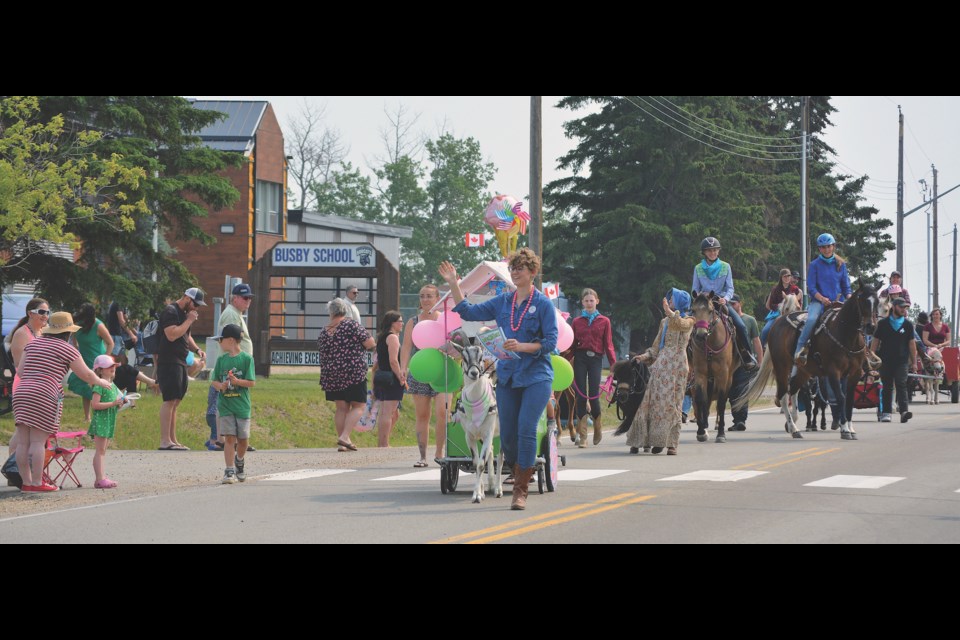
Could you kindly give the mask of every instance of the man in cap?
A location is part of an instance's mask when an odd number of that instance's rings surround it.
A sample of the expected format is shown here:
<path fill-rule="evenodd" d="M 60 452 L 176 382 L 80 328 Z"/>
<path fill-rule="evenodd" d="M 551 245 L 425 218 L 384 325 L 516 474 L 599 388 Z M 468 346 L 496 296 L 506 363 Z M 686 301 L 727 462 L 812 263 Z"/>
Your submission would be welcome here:
<path fill-rule="evenodd" d="M 163 310 L 159 318 L 159 332 L 160 336 L 158 349 L 157 378 L 163 400 L 160 410 L 161 434 L 160 450 L 189 450 L 176 440 L 176 410 L 186 393 L 188 384 L 187 369 L 187 354 L 193 352 L 200 360 L 205 359 L 205 354 L 196 344 L 191 335 L 191 327 L 199 317 L 198 309 L 206 305 L 203 291 L 194 287 L 186 290 L 181 298 Z"/>
<path fill-rule="evenodd" d="M 747 331 L 747 339 L 752 345 L 758 356 L 758 365 L 762 363 L 763 349 L 761 345 L 759 328 L 756 319 L 751 315 L 743 313 L 740 295 L 735 293 L 729 299 L 730 304 L 743 320 Z M 744 366 L 735 370 L 729 395 L 731 401 L 743 395 L 752 379 L 750 372 Z M 732 412 L 734 424 L 729 431 L 746 431 L 745 425 L 748 415 L 748 409 L 746 404 L 743 408 Z"/>
<path fill-rule="evenodd" d="M 899 297 L 906 301 L 908 307 L 911 303 L 909 292 L 902 286 L 902 275 L 899 271 L 895 270 L 890 274 L 890 286 L 880 291 L 879 296 L 884 297 L 892 296 L 893 297 Z M 889 290 L 895 286 L 899 287 L 900 294 L 895 295 Z"/>
<path fill-rule="evenodd" d="M 892 393 L 895 382 L 898 408 L 901 423 L 907 422 L 912 416 L 908 406 L 907 373 L 916 371 L 917 351 L 913 323 L 906 317 L 909 304 L 904 298 L 894 298 L 890 314 L 887 319 L 880 321 L 871 341 L 871 349 L 874 354 L 878 354 L 882 360 L 880 374 L 883 385 L 881 404 L 883 411 L 880 422 L 891 422 Z"/>
<path fill-rule="evenodd" d="M 218 324 L 217 331 L 218 335 L 223 335 L 223 330 L 229 323 L 241 327 L 242 335 L 240 342 L 241 351 L 253 356 L 253 345 L 247 325 L 243 317 L 251 305 L 254 295 L 250 286 L 244 282 L 233 287 L 231 300 L 221 313 Z"/>

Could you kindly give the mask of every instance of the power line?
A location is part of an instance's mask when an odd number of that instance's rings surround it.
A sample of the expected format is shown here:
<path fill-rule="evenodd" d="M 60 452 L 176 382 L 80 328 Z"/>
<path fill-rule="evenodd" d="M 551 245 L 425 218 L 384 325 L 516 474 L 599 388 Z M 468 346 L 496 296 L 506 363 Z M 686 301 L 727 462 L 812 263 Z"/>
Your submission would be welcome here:
<path fill-rule="evenodd" d="M 699 138 L 679 129 L 668 122 L 666 122 L 637 103 L 624 95 L 623 99 L 631 104 L 644 113 L 658 122 L 691 139 L 699 143 L 725 153 L 753 160 L 770 161 L 776 162 L 781 161 L 800 161 L 800 155 L 787 158 L 778 158 L 762 157 L 740 153 L 723 148 Z M 722 141 L 717 141 L 730 146 L 734 146 Z"/>
<path fill-rule="evenodd" d="M 677 111 L 682 113 L 693 119 L 703 121 L 720 132 L 729 133 L 733 137 L 741 137 L 768 140 L 772 140 L 780 142 L 788 140 L 802 140 L 802 136 L 785 137 L 779 136 L 762 136 L 745 133 L 721 127 L 715 123 L 690 112 L 669 100 L 663 96 L 653 98 L 667 103 Z M 802 142 L 789 146 L 798 147 L 802 147 Z"/>

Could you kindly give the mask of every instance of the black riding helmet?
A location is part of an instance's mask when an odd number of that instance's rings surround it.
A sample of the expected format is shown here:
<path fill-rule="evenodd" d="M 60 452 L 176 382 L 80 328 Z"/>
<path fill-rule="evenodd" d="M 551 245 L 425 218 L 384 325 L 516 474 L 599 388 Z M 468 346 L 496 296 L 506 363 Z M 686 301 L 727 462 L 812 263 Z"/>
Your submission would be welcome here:
<path fill-rule="evenodd" d="M 704 238 L 701 244 L 701 253 L 708 249 L 720 249 L 721 247 L 719 240 L 712 236 Z"/>

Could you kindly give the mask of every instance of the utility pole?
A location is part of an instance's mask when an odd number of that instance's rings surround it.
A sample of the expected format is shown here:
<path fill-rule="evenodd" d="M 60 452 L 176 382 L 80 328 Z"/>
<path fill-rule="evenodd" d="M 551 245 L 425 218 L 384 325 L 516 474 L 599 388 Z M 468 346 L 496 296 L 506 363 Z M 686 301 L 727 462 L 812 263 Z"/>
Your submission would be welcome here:
<path fill-rule="evenodd" d="M 932 268 L 933 288 L 933 303 L 931 309 L 936 309 L 940 308 L 939 299 L 939 278 L 938 255 L 938 244 L 939 240 L 938 233 L 938 192 L 937 179 L 938 173 L 934 165 L 931 165 L 933 173 L 933 220 L 932 229 L 933 241 L 932 256 L 933 264 Z"/>
<path fill-rule="evenodd" d="M 898 105 L 899 119 L 899 141 L 898 164 L 897 201 L 897 251 L 896 268 L 903 276 L 903 254 L 904 232 L 903 228 L 904 222 L 903 199 L 903 155 L 904 133 L 904 119 L 900 105 Z"/>
<path fill-rule="evenodd" d="M 957 290 L 957 241 L 958 237 L 957 226 L 955 223 L 953 229 L 953 278 L 950 315 L 951 342 L 951 346 L 957 346 L 957 325 L 956 318 L 957 306 L 956 302 Z"/>
<path fill-rule="evenodd" d="M 532 96 L 530 103 L 530 190 L 529 198 L 530 202 L 529 244 L 531 249 L 543 260 L 543 252 L 542 235 L 543 231 L 542 198 L 542 96 Z M 536 278 L 536 285 L 538 289 L 542 287 L 542 268 Z"/>
<path fill-rule="evenodd" d="M 801 260 L 800 269 L 805 281 L 807 266 L 810 262 L 808 237 L 809 227 L 807 205 L 807 156 L 808 152 L 807 137 L 809 109 L 809 97 L 802 96 L 802 121 L 801 125 L 802 131 L 801 190 Z M 806 293 L 808 283 L 803 282 L 801 290 Z"/>

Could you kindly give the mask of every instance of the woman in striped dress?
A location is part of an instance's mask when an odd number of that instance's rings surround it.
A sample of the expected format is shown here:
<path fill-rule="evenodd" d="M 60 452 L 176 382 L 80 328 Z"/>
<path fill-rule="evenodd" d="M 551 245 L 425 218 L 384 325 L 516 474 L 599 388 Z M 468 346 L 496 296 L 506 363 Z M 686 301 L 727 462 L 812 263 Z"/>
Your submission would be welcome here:
<path fill-rule="evenodd" d="M 43 330 L 43 336 L 30 342 L 24 349 L 19 371 L 21 382 L 13 397 L 13 408 L 18 440 L 16 459 L 23 481 L 22 491 L 27 492 L 57 491 L 57 487 L 43 483 L 42 474 L 45 458 L 45 445 L 48 438 L 58 432 L 62 416 L 62 380 L 67 371 L 71 370 L 88 384 L 108 387 L 111 383 L 98 377 L 84 363 L 77 349 L 67 342 L 70 336 L 79 329 L 69 312 L 58 312 L 51 315 L 48 324 Z"/>

